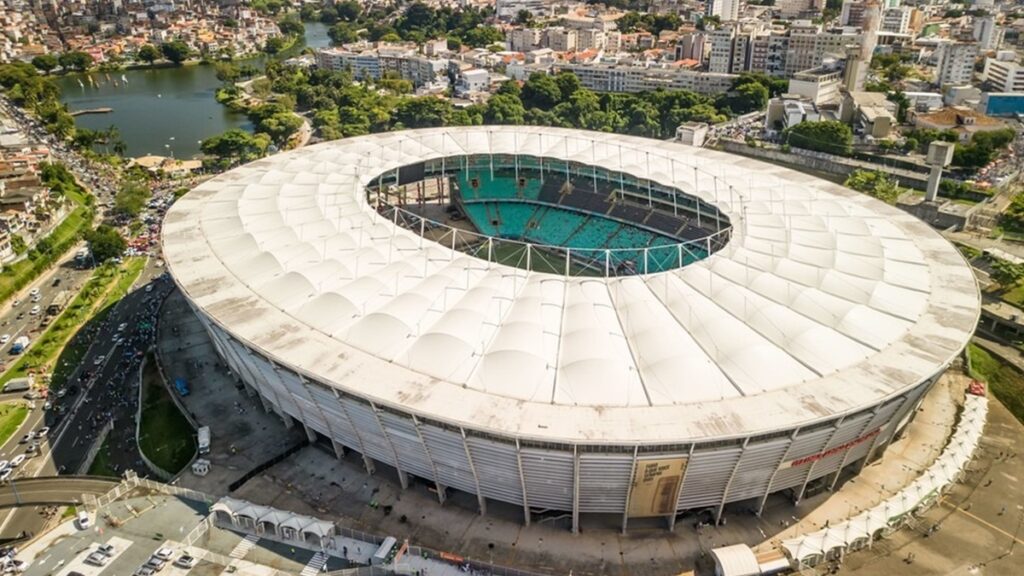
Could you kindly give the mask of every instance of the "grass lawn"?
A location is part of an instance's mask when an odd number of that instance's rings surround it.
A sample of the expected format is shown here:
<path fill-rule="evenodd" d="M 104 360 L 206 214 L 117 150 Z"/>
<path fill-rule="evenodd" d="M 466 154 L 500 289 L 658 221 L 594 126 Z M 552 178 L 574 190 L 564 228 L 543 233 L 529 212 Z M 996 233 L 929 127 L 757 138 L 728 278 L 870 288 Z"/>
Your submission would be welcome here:
<path fill-rule="evenodd" d="M 109 434 L 99 449 L 94 459 L 87 472 L 88 475 L 97 476 L 118 477 L 119 475 L 113 469 L 110 463 L 109 444 Z"/>
<path fill-rule="evenodd" d="M 62 369 L 62 379 L 58 382 L 51 378 L 51 388 L 62 386 L 68 372 L 78 365 L 90 343 L 84 339 L 75 338 L 71 354 L 65 354 L 65 348 L 69 341 L 85 324 L 98 315 L 105 315 L 108 308 L 123 296 L 138 277 L 145 265 L 145 258 L 128 259 L 120 268 L 105 266 L 98 268 L 69 306 L 46 330 L 0 379 L 0 384 L 25 375 L 29 370 L 49 366 L 57 359 L 57 367 Z"/>
<path fill-rule="evenodd" d="M 158 466 L 167 472 L 175 474 L 184 468 L 190 461 L 196 450 L 196 444 L 193 428 L 174 402 L 163 383 L 156 365 L 155 357 L 151 355 L 147 358 L 143 374 L 143 393 L 139 440 L 139 447 L 143 454 Z"/>
<path fill-rule="evenodd" d="M 30 283 L 70 248 L 89 227 L 93 216 L 92 208 L 85 206 L 83 194 L 70 192 L 68 199 L 74 205 L 70 213 L 47 237 L 51 247 L 50 251 L 34 259 L 26 258 L 5 267 L 0 274 L 0 302 L 7 300 L 16 292 Z"/>
<path fill-rule="evenodd" d="M 15 403 L 7 403 L 0 405 L 0 445 L 4 444 L 19 428 L 26 418 L 29 412 L 28 408 L 21 402 Z"/>
<path fill-rule="evenodd" d="M 974 375 L 987 383 L 990 391 L 1020 422 L 1024 423 L 1024 376 L 1012 366 L 1004 363 L 1000 360 L 974 344 L 970 344 L 968 350 Z"/>

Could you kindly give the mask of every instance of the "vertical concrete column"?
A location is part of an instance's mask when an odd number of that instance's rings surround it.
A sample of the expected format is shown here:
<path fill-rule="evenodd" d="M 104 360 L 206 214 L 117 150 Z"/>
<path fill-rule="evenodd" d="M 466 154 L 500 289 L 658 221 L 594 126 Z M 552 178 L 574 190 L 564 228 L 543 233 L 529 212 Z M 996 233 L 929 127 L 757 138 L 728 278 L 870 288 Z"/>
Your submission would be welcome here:
<path fill-rule="evenodd" d="M 267 414 L 272 413 L 272 407 L 268 400 L 260 393 L 259 398 L 264 409 Z"/>
<path fill-rule="evenodd" d="M 304 421 L 302 424 L 308 440 L 312 444 L 316 442 L 317 438 L 316 432 L 306 423 Z"/>
<path fill-rule="evenodd" d="M 580 458 L 578 446 L 574 445 L 573 450 L 573 495 L 572 504 L 573 508 L 572 513 L 572 534 L 579 534 L 579 484 L 580 478 L 579 467 Z"/>

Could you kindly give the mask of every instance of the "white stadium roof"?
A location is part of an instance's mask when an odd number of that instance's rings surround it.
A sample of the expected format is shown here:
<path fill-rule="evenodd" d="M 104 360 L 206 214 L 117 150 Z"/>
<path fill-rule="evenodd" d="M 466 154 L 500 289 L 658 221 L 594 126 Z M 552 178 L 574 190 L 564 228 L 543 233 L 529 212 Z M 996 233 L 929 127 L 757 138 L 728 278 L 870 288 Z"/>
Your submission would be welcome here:
<path fill-rule="evenodd" d="M 942 371 L 969 340 L 980 309 L 974 276 L 956 250 L 928 226 L 912 216 L 866 196 L 800 172 L 716 151 L 611 134 L 532 127 L 490 126 L 395 132 L 328 142 L 254 162 L 211 179 L 177 201 L 165 219 L 164 255 L 177 282 L 198 308 L 235 337 L 280 364 L 381 405 L 473 429 L 549 441 L 655 443 L 738 436 L 808 423 L 873 405 Z M 368 204 L 364 187 L 381 173 L 432 158 L 492 153 L 541 156 L 596 165 L 675 187 L 718 207 L 734 225 L 730 243 L 709 258 L 675 270 L 648 275 L 603 278 L 560 276 L 489 263 L 429 241 L 384 219 Z"/>

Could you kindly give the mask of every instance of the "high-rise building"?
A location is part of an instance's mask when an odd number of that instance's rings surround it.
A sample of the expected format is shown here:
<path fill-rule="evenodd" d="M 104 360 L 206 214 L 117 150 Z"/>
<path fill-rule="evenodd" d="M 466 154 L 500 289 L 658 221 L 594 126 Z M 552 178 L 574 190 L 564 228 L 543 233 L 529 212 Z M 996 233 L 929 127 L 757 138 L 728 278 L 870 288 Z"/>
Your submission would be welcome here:
<path fill-rule="evenodd" d="M 983 79 L 988 86 L 993 92 L 1008 93 L 1024 93 L 1024 65 L 1014 59 L 1012 60 L 988 57 L 986 58 Z"/>
<path fill-rule="evenodd" d="M 974 19 L 972 36 L 978 43 L 979 49 L 985 51 L 998 50 L 1003 38 L 1003 29 L 996 24 L 995 17 L 990 15 L 977 17 Z"/>
<path fill-rule="evenodd" d="M 827 56 L 846 57 L 851 47 L 859 46 L 862 41 L 862 35 L 852 30 L 835 30 L 825 31 L 818 25 L 808 22 L 799 22 L 791 26 L 789 33 L 789 41 L 787 49 L 785 67 L 785 74 L 790 77 L 797 72 L 814 68 L 821 65 Z"/>
<path fill-rule="evenodd" d="M 861 27 L 863 23 L 864 12 L 866 5 L 863 0 L 844 0 L 841 10 L 840 17 L 840 23 L 842 26 Z"/>
<path fill-rule="evenodd" d="M 695 60 L 699 62 L 703 62 L 705 57 L 705 46 L 707 42 L 707 35 L 701 31 L 682 35 L 677 41 L 675 48 L 675 56 L 676 60 Z"/>
<path fill-rule="evenodd" d="M 739 19 L 739 12 L 740 0 L 709 0 L 706 4 L 706 14 L 710 16 L 718 16 L 724 22 L 731 21 L 735 21 Z"/>
<path fill-rule="evenodd" d="M 974 64 L 978 54 L 978 45 L 973 43 L 953 42 L 944 42 L 938 46 L 935 52 L 936 64 L 935 83 L 940 86 L 970 84 L 973 77 Z"/>
<path fill-rule="evenodd" d="M 708 33 L 709 48 L 708 71 L 714 73 L 730 73 L 733 61 L 733 49 L 736 36 L 736 27 L 729 24 L 725 25 Z"/>
<path fill-rule="evenodd" d="M 881 31 L 902 34 L 907 34 L 910 29 L 914 8 L 907 6 L 892 8 L 885 9 L 882 15 L 882 20 L 880 28 Z"/>

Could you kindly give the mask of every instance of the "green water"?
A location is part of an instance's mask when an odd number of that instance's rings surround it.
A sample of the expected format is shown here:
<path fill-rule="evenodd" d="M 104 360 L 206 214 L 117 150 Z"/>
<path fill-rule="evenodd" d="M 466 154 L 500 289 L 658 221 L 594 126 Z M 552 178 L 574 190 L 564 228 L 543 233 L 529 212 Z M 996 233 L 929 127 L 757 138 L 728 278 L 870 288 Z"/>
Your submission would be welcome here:
<path fill-rule="evenodd" d="M 199 153 L 199 141 L 232 128 L 251 129 L 251 124 L 244 114 L 234 113 L 215 101 L 214 94 L 219 85 L 213 66 L 192 65 L 188 66 L 109 72 L 94 72 L 89 74 L 97 86 L 92 85 L 84 75 L 69 75 L 58 78 L 63 100 L 71 111 L 107 107 L 114 109 L 112 113 L 76 116 L 76 126 L 99 130 L 114 125 L 119 129 L 130 157 L 149 154 L 172 155 L 178 158 L 189 158 Z M 294 56 L 304 46 L 317 48 L 329 45 L 328 27 L 319 23 L 306 23 L 305 44 L 294 47 L 280 57 Z M 255 59 L 252 63 L 261 64 L 263 59 Z M 79 79 L 85 86 L 79 86 Z"/>

